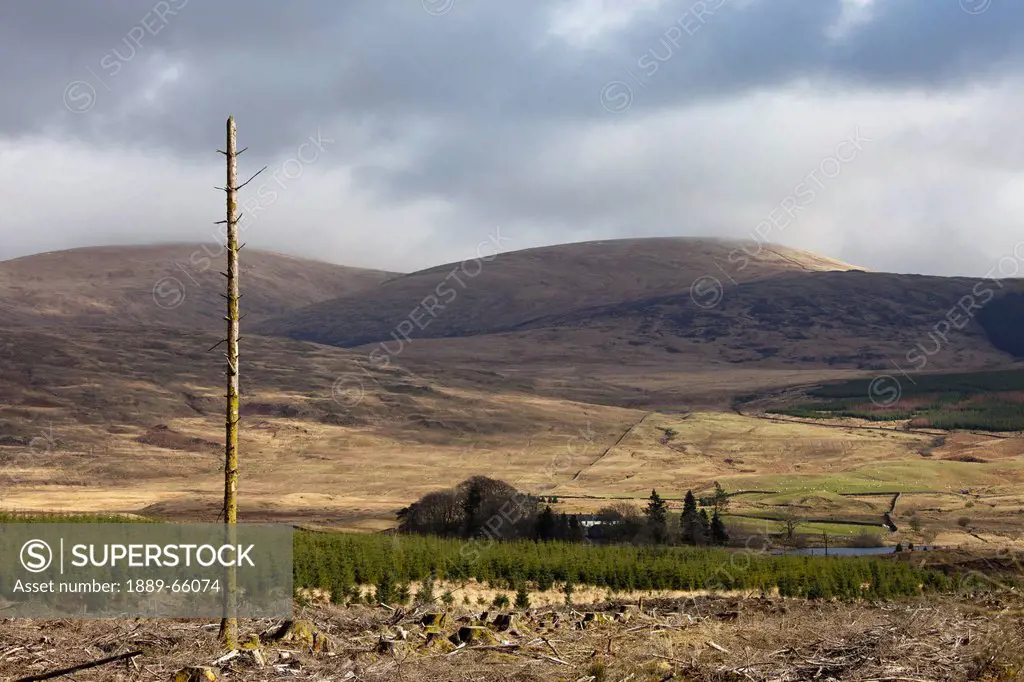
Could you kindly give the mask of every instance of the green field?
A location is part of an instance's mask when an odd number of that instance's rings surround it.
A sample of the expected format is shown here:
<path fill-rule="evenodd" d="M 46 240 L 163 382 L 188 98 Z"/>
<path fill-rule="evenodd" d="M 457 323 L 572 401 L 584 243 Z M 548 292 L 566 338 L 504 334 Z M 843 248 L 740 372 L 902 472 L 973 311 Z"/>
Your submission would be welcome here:
<path fill-rule="evenodd" d="M 784 474 L 737 476 L 732 479 L 731 485 L 740 490 L 763 490 L 776 491 L 781 494 L 866 494 L 884 492 L 919 492 L 942 491 L 982 485 L 998 485 L 1005 482 L 1007 473 L 1020 471 L 1022 463 L 1012 461 L 995 464 L 982 464 L 921 458 L 917 460 L 907 460 L 863 465 L 849 470 L 826 475 L 788 475 Z M 777 502 L 785 502 L 784 497 Z"/>
<path fill-rule="evenodd" d="M 885 532 L 880 523 L 873 526 L 856 525 L 842 522 L 804 522 L 799 523 L 796 534 L 807 537 L 811 544 L 821 544 L 821 536 L 826 533 L 830 540 L 830 546 L 842 546 L 854 538 L 867 534 L 877 537 L 876 545 L 885 544 L 884 538 Z M 778 513 L 766 512 L 763 518 L 742 517 L 726 515 L 726 520 L 730 529 L 752 536 L 781 536 L 785 530 L 785 524 Z"/>

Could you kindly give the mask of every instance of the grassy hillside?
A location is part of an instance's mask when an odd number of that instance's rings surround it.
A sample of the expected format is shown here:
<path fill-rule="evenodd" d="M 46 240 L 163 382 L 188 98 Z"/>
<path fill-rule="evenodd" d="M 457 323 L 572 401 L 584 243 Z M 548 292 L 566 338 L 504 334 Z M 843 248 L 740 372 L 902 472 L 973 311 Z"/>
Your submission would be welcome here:
<path fill-rule="evenodd" d="M 219 244 L 182 243 L 160 245 L 93 247 L 39 254 L 0 262 L 0 325 L 120 326 L 141 325 L 216 330 L 223 326 L 223 250 Z M 241 259 L 240 284 L 248 323 L 306 305 L 375 286 L 395 275 L 391 273 L 343 266 L 246 248 Z"/>
<path fill-rule="evenodd" d="M 392 339 L 392 333 L 404 322 L 406 336 L 437 338 L 483 334 L 514 329 L 541 317 L 564 314 L 580 308 L 614 304 L 678 292 L 687 292 L 697 279 L 729 267 L 736 282 L 756 280 L 786 273 L 852 269 L 851 265 L 806 252 L 778 246 L 760 246 L 749 242 L 688 238 L 649 238 L 568 244 L 495 254 L 493 247 L 481 253 L 487 258 L 443 265 L 396 278 L 368 295 L 348 296 L 307 307 L 260 324 L 260 332 L 348 347 Z M 744 260 L 741 267 L 734 262 L 738 253 Z"/>

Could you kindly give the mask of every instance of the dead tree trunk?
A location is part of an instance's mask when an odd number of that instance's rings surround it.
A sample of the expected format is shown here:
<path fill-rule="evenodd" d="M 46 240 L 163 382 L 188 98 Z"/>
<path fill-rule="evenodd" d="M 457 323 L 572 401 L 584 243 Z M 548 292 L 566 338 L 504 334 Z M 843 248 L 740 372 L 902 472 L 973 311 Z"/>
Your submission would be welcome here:
<path fill-rule="evenodd" d="M 234 118 L 227 118 L 226 136 L 226 210 L 227 294 L 226 408 L 225 457 L 225 480 L 223 514 L 230 535 L 229 542 L 234 545 L 234 525 L 237 521 L 238 437 L 239 409 L 239 305 L 237 218 L 237 169 L 236 128 Z M 237 649 L 236 586 L 235 567 L 228 567 L 224 598 L 224 611 L 220 629 L 220 637 L 226 649 Z"/>
<path fill-rule="evenodd" d="M 227 338 L 220 343 L 227 343 L 226 361 L 225 469 L 224 499 L 222 513 L 225 523 L 225 543 L 236 545 L 238 461 L 238 433 L 240 417 L 239 350 L 240 295 L 239 290 L 239 252 L 245 244 L 238 244 L 238 224 L 241 218 L 237 210 L 237 192 L 265 170 L 266 165 L 241 185 L 237 184 L 237 156 L 246 150 L 237 150 L 237 137 L 234 116 L 228 116 L 226 127 L 226 150 L 220 151 L 226 158 L 226 185 L 222 189 L 226 194 L 226 219 L 217 223 L 225 225 L 227 262 L 226 278 L 227 324 Z M 233 566 L 226 569 L 223 603 L 223 615 L 219 636 L 227 649 L 237 649 L 237 629 L 236 572 Z"/>

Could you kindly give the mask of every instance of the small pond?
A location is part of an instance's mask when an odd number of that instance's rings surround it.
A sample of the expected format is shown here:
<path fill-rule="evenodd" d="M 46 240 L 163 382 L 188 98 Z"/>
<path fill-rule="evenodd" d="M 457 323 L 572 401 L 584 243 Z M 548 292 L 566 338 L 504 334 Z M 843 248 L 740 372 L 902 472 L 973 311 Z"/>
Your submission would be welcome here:
<path fill-rule="evenodd" d="M 854 547 L 830 547 L 826 550 L 824 547 L 794 549 L 785 551 L 784 554 L 791 555 L 801 555 L 822 556 L 827 554 L 829 556 L 859 556 L 889 554 L 895 552 L 895 546 L 885 546 L 881 547 L 858 548 Z"/>
<path fill-rule="evenodd" d="M 881 547 L 858 548 L 852 547 L 829 547 L 827 550 L 827 556 L 864 556 L 873 555 L 890 554 L 895 552 L 895 546 L 883 546 Z M 818 547 L 812 548 L 793 549 L 778 552 L 778 553 L 788 555 L 797 555 L 820 556 L 826 555 L 826 548 Z M 916 546 L 913 551 L 933 551 L 936 547 Z"/>

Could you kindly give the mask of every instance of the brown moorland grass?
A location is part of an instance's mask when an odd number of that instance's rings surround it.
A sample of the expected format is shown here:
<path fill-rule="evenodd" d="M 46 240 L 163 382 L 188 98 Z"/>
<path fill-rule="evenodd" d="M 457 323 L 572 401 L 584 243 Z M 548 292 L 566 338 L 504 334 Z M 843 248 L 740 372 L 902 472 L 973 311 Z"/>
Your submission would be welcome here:
<path fill-rule="evenodd" d="M 1020 440 L 975 434 L 951 434 L 937 447 L 935 430 L 911 433 L 867 423 L 821 424 L 706 409 L 671 413 L 615 405 L 627 376 L 621 367 L 617 384 L 595 379 L 593 402 L 557 396 L 559 389 L 533 390 L 535 378 L 452 372 L 444 381 L 412 372 L 397 364 L 378 370 L 347 350 L 279 339 L 249 337 L 244 376 L 242 518 L 336 523 L 347 529 L 378 530 L 394 525 L 394 513 L 428 491 L 448 487 L 477 472 L 504 479 L 526 491 L 559 498 L 557 511 L 595 511 L 617 497 L 642 503 L 654 487 L 675 506 L 687 490 L 706 491 L 718 480 L 728 491 L 757 490 L 776 493 L 736 496 L 729 511 L 765 516 L 794 510 L 811 518 L 878 519 L 888 500 L 850 497 L 850 493 L 898 491 L 936 495 L 937 504 L 921 504 L 926 527 L 954 533 L 963 542 L 1001 541 L 1019 526 L 1024 456 Z M 199 520 L 216 518 L 222 482 L 218 444 L 223 435 L 219 357 L 207 351 L 220 336 L 165 329 L 158 340 L 123 334 L 123 330 L 95 328 L 77 332 L 73 340 L 57 330 L 0 330 L 0 472 L 5 483 L 0 500 L 5 509 L 130 512 Z M 674 375 L 687 392 L 698 395 L 702 386 L 728 394 L 745 386 L 795 381 L 799 370 L 709 370 Z M 660 374 L 637 374 L 657 393 Z M 965 513 L 973 520 L 969 532 L 955 523 Z M 964 512 L 963 503 L 991 499 L 973 510 Z"/>

